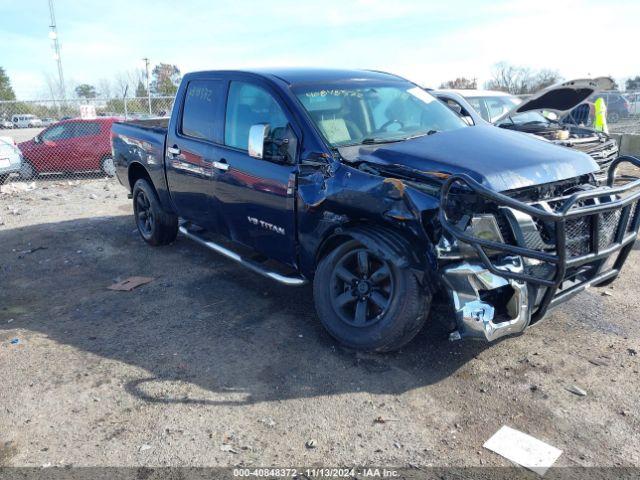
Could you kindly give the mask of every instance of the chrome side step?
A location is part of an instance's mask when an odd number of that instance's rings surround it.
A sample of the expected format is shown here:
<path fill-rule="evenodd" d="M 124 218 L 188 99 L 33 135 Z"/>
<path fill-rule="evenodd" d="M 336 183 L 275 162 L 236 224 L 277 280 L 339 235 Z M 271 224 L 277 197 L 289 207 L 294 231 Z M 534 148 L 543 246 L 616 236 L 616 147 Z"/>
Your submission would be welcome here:
<path fill-rule="evenodd" d="M 296 276 L 287 276 L 267 269 L 253 261 L 242 257 L 238 254 L 216 243 L 201 237 L 196 234 L 191 232 L 182 224 L 179 228 L 180 233 L 203 246 L 220 254 L 242 265 L 259 274 L 283 284 L 291 286 L 300 286 L 306 284 L 307 280 L 302 277 Z"/>

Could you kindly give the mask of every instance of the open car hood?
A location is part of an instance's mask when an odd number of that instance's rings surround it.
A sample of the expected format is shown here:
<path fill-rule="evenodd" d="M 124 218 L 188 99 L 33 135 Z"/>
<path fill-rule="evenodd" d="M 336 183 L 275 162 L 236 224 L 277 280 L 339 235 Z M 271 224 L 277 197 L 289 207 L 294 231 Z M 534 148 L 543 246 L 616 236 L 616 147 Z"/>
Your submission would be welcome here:
<path fill-rule="evenodd" d="M 594 93 L 603 90 L 609 90 L 613 88 L 615 82 L 609 77 L 599 77 L 592 79 L 577 79 L 564 82 L 548 87 L 536 93 L 494 121 L 493 123 L 496 124 L 505 118 L 518 114 L 530 111 L 538 111 L 542 110 L 554 112 L 559 116 L 564 115 L 583 102 Z"/>

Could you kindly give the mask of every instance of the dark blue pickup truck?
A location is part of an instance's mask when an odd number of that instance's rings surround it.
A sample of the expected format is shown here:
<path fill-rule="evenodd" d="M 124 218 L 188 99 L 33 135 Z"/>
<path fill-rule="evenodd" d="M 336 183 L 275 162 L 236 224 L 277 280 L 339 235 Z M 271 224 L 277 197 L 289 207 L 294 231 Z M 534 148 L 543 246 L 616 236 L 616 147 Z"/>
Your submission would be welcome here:
<path fill-rule="evenodd" d="M 173 243 L 178 232 L 272 279 L 293 286 L 312 281 L 318 318 L 335 338 L 353 348 L 388 352 L 412 340 L 428 318 L 431 304 L 438 300 L 450 305 L 451 338 L 478 337 L 490 340 L 520 332 L 541 319 L 549 309 L 587 287 L 608 284 L 617 276 L 636 239 L 640 217 L 636 207 L 640 192 L 640 178 L 615 174 L 622 163 L 638 168 L 640 160 L 622 156 L 613 162 L 604 186 L 593 178 L 599 167 L 590 156 L 520 133 L 483 125 L 471 126 L 423 89 L 400 77 L 382 72 L 317 69 L 285 69 L 264 71 L 210 71 L 187 74 L 182 81 L 170 119 L 117 123 L 112 128 L 113 156 L 120 182 L 131 191 L 137 227 L 149 245 Z"/>

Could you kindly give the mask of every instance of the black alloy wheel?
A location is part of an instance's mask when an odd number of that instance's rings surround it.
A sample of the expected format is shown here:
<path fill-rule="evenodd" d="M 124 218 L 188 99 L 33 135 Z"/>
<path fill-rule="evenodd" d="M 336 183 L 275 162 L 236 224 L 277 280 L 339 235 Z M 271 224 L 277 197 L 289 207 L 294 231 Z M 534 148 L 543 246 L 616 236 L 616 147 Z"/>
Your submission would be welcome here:
<path fill-rule="evenodd" d="M 136 219 L 137 225 L 140 231 L 145 238 L 149 237 L 153 234 L 155 223 L 154 213 L 153 212 L 150 201 L 146 194 L 143 190 L 137 190 L 134 205 Z"/>
<path fill-rule="evenodd" d="M 359 248 L 348 252 L 339 259 L 332 273 L 330 286 L 332 307 L 343 322 L 350 326 L 359 328 L 372 326 L 381 320 L 387 312 L 393 299 L 395 282 L 389 263 L 365 248 Z"/>

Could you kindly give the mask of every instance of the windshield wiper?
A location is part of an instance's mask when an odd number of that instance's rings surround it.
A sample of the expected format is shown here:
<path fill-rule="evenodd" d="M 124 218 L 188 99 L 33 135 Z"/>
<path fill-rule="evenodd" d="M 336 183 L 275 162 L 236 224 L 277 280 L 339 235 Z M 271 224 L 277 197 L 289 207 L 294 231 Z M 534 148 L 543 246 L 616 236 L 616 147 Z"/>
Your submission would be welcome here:
<path fill-rule="evenodd" d="M 528 121 L 521 124 L 519 125 L 525 125 L 523 126 L 529 125 L 544 124 L 548 124 L 549 122 L 541 120 L 535 120 L 533 121 Z"/>
<path fill-rule="evenodd" d="M 402 142 L 408 140 L 425 136 L 431 135 L 440 132 L 437 130 L 429 130 L 428 132 L 415 135 L 407 137 L 397 138 L 386 138 L 368 137 L 361 140 L 357 143 L 346 145 L 341 145 L 344 147 L 359 145 L 365 145 L 382 144 Z"/>
<path fill-rule="evenodd" d="M 399 142 L 404 140 L 406 140 L 402 138 L 398 139 L 387 139 L 381 138 L 367 137 L 369 138 L 365 138 L 359 143 L 364 144 L 375 144 L 390 143 Z"/>
<path fill-rule="evenodd" d="M 403 140 L 408 140 L 418 138 L 425 136 L 433 135 L 434 134 L 439 133 L 439 131 L 437 130 L 432 130 L 434 129 L 427 131 L 426 133 L 422 133 L 407 137 Z"/>

